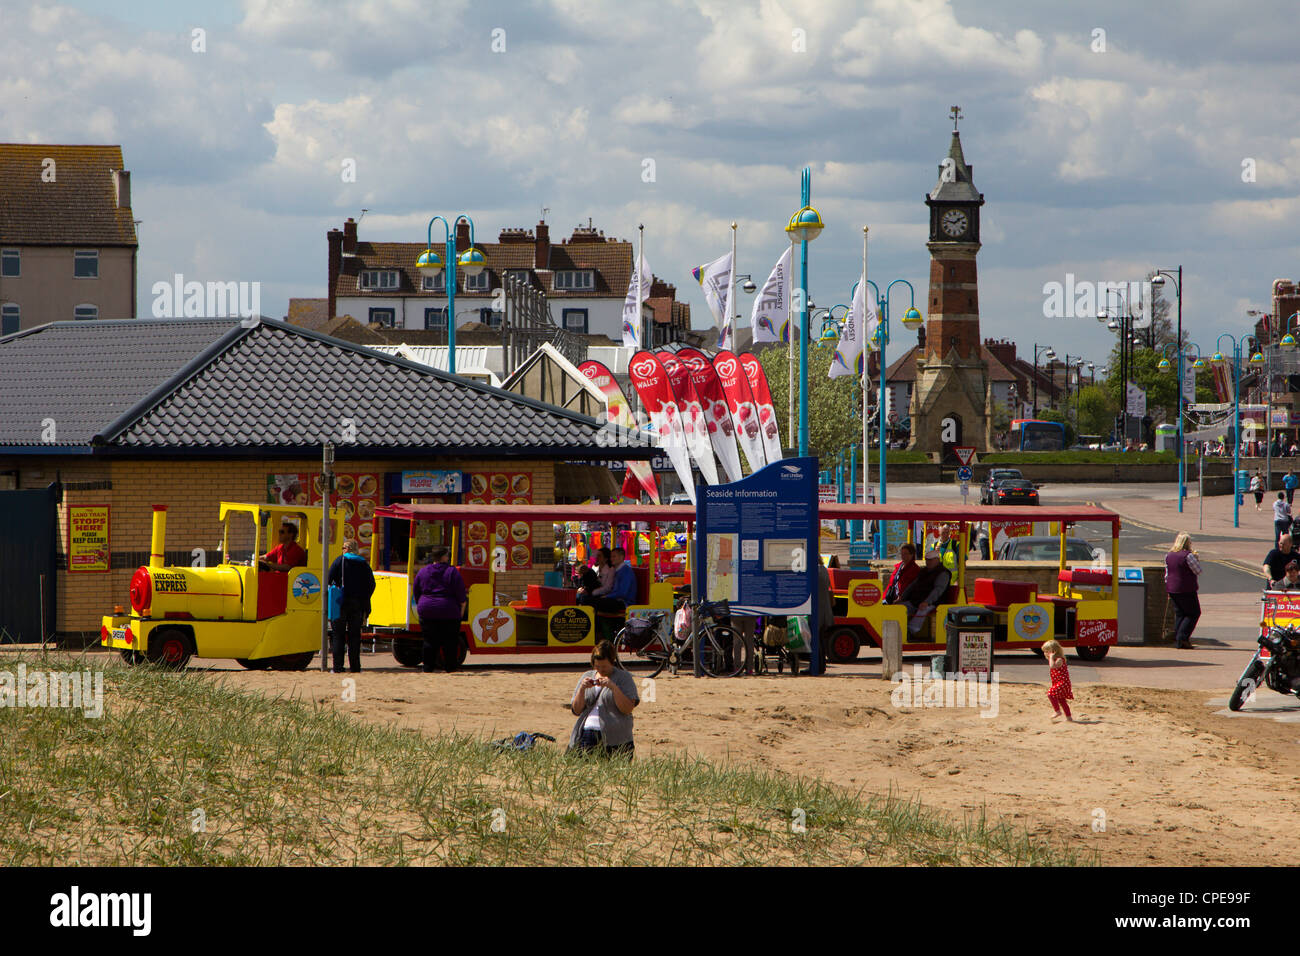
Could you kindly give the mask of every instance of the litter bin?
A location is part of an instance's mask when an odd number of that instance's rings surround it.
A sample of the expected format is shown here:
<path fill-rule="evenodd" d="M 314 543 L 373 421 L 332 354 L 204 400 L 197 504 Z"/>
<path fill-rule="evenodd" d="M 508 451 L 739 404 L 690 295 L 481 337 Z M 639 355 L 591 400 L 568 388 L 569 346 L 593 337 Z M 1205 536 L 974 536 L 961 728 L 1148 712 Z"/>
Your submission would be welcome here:
<path fill-rule="evenodd" d="M 982 606 L 958 606 L 948 610 L 945 620 L 946 645 L 945 652 L 945 673 L 959 675 L 966 673 L 991 673 L 993 665 L 993 650 L 996 615 L 994 611 Z"/>
<path fill-rule="evenodd" d="M 1147 591 L 1142 567 L 1122 567 L 1120 571 L 1118 593 L 1118 644 L 1123 645 L 1141 645 L 1145 643 L 1145 622 Z"/>
<path fill-rule="evenodd" d="M 1236 471 L 1236 499 L 1239 506 L 1244 503 L 1244 493 L 1249 490 L 1250 478 L 1250 473 L 1248 469 L 1240 469 Z"/>

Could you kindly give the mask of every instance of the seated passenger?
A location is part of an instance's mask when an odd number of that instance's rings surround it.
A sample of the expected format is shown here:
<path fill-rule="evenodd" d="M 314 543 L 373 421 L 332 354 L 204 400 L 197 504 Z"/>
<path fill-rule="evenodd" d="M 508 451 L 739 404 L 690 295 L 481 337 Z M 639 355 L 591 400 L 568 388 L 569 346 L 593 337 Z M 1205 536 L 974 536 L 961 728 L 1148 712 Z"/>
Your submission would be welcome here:
<path fill-rule="evenodd" d="M 1300 562 L 1292 560 L 1286 565 L 1283 578 L 1275 583 L 1273 587 L 1274 590 L 1289 591 L 1300 591 Z"/>
<path fill-rule="evenodd" d="M 623 613 L 627 606 L 636 600 L 637 586 L 635 575 L 630 565 L 626 563 L 624 549 L 615 547 L 611 552 L 613 575 L 612 584 L 608 587 L 598 587 L 587 593 L 579 593 L 578 603 L 591 606 L 598 612 Z"/>
<path fill-rule="evenodd" d="M 909 586 L 900 594 L 898 603 L 907 608 L 909 617 L 908 630 L 911 635 L 919 634 L 927 619 L 942 598 L 951 583 L 951 573 L 943 564 L 941 551 L 932 550 L 926 553 L 926 565 Z"/>
<path fill-rule="evenodd" d="M 898 553 L 899 561 L 896 565 L 887 585 L 883 603 L 890 604 L 898 603 L 900 596 L 922 571 L 921 567 L 916 561 L 916 549 L 914 544 L 904 543 L 899 546 Z"/>
<path fill-rule="evenodd" d="M 286 520 L 281 525 L 278 532 L 279 544 L 268 551 L 264 558 L 259 561 L 259 566 L 262 570 L 277 571 L 288 571 L 295 567 L 305 566 L 307 562 L 307 553 L 297 542 L 298 526 Z"/>

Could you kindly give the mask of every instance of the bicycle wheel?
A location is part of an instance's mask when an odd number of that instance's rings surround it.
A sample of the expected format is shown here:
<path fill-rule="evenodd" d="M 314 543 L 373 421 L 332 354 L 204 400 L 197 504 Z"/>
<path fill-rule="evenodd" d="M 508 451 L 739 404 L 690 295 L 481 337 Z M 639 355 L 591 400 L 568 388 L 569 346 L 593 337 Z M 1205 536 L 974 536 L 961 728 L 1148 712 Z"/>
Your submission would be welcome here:
<path fill-rule="evenodd" d="M 657 677 L 672 660 L 673 654 L 671 647 L 666 647 L 658 641 L 654 641 L 637 654 L 651 664 L 652 668 L 648 676 L 652 678 Z"/>
<path fill-rule="evenodd" d="M 701 668 L 708 676 L 719 677 L 734 677 L 743 670 L 745 651 L 743 638 L 739 631 L 727 625 L 707 625 L 700 628 L 699 637 L 699 649 Z"/>

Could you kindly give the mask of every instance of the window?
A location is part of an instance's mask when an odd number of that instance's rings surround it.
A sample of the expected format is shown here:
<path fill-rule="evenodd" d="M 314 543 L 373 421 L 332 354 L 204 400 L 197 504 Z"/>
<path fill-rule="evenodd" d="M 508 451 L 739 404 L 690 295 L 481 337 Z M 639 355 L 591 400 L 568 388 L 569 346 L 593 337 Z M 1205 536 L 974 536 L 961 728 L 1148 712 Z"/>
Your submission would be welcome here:
<path fill-rule="evenodd" d="M 427 330 L 434 330 L 445 331 L 447 328 L 447 309 L 445 308 L 426 308 L 424 311 L 424 328 Z"/>
<path fill-rule="evenodd" d="M 490 308 L 483 308 L 478 311 L 480 316 L 479 321 L 485 325 L 494 328 L 500 328 L 504 320 L 504 313 L 500 311 L 495 311 Z"/>
<path fill-rule="evenodd" d="M 19 277 L 21 273 L 20 271 L 21 257 L 20 250 L 16 249 L 5 249 L 0 251 L 0 277 Z"/>
<path fill-rule="evenodd" d="M 360 273 L 358 284 L 359 289 L 366 290 L 397 290 L 400 285 L 399 271 L 395 270 L 367 270 Z"/>
<path fill-rule="evenodd" d="M 421 290 L 428 292 L 444 292 L 446 287 L 446 275 L 445 271 L 441 271 L 435 276 L 422 276 Z"/>
<path fill-rule="evenodd" d="M 0 309 L 0 335 L 8 335 L 18 331 L 20 324 L 20 307 L 14 303 L 6 303 Z"/>
<path fill-rule="evenodd" d="M 505 271 L 506 280 L 513 279 L 525 285 L 530 285 L 530 271 L 526 269 L 510 269 Z"/>
<path fill-rule="evenodd" d="M 74 255 L 74 277 L 81 278 L 98 278 L 98 250 L 75 250 Z"/>
<path fill-rule="evenodd" d="M 589 290 L 594 288 L 594 273 L 589 270 L 581 271 L 556 271 L 554 287 L 557 291 L 562 290 L 574 291 L 581 290 Z"/>
<path fill-rule="evenodd" d="M 369 311 L 369 320 L 371 324 L 378 324 L 389 329 L 395 327 L 395 309 L 391 308 L 371 308 Z"/>
<path fill-rule="evenodd" d="M 98 318 L 98 307 L 92 304 L 85 304 L 77 306 L 74 310 L 74 318 L 77 320 L 94 320 Z"/>
<path fill-rule="evenodd" d="M 490 272 L 486 268 L 482 272 L 475 276 L 464 275 L 464 291 L 487 291 L 489 288 Z"/>
<path fill-rule="evenodd" d="M 567 330 L 573 332 L 584 333 L 588 332 L 588 309 L 563 309 L 563 327 Z"/>

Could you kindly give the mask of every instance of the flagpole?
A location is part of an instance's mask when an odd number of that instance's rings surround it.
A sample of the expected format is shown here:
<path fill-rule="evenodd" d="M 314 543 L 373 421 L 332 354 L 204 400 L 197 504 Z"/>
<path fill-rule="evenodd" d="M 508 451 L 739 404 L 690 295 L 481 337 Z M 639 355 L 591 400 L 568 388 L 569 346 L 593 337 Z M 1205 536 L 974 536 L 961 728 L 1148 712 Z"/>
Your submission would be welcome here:
<path fill-rule="evenodd" d="M 869 438 L 868 415 L 869 362 L 870 350 L 867 338 L 867 314 L 865 308 L 867 289 L 867 254 L 868 226 L 863 225 L 863 255 L 862 286 L 864 307 L 863 314 L 858 318 L 861 324 L 863 372 L 862 377 L 862 430 L 864 502 L 871 502 L 870 483 L 870 471 L 868 461 Z M 863 530 L 865 538 L 866 529 L 864 524 Z"/>
<path fill-rule="evenodd" d="M 725 315 L 726 326 L 724 326 L 724 331 L 728 328 L 732 328 L 732 333 L 726 344 L 726 349 L 734 349 L 734 332 L 735 324 L 733 315 L 735 311 L 734 302 L 734 279 L 736 272 L 737 223 L 733 220 L 730 224 L 732 234 L 731 251 L 731 268 L 728 277 L 727 307 Z"/>
<path fill-rule="evenodd" d="M 642 292 L 643 256 L 643 242 L 644 224 L 638 224 L 638 253 L 636 271 L 636 304 L 638 328 L 643 332 L 640 344 L 642 348 L 652 348 L 651 339 L 645 335 L 646 331 L 642 306 L 643 301 Z M 648 331 L 652 333 L 652 328 Z"/>
<path fill-rule="evenodd" d="M 787 441 L 791 440 L 796 433 L 795 426 L 795 386 L 794 349 L 795 331 L 793 325 L 793 313 L 792 296 L 787 293 L 787 320 L 786 325 L 789 367 L 788 392 L 789 400 Z M 791 271 L 793 271 L 793 242 L 792 240 Z"/>

